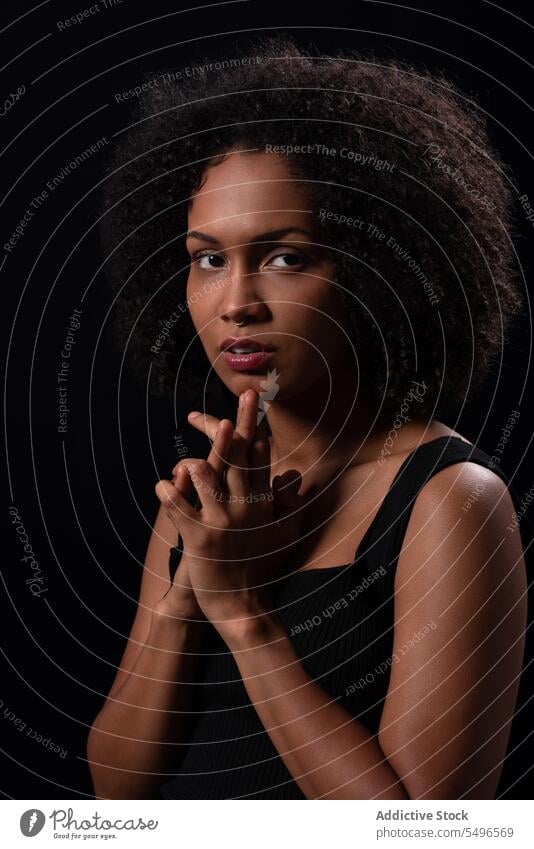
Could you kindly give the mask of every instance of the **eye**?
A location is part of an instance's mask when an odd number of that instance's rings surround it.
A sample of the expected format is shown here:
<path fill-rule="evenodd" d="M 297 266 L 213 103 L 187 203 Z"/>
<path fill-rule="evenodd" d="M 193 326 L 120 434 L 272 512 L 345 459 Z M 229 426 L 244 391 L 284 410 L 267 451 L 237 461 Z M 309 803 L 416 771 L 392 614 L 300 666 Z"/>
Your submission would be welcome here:
<path fill-rule="evenodd" d="M 224 261 L 222 257 L 217 254 L 209 252 L 195 254 L 191 260 L 197 262 L 199 268 L 204 269 L 208 269 L 219 268 L 224 265 Z M 215 265 L 209 264 L 213 260 L 221 262 L 219 265 Z M 208 264 L 203 261 L 206 260 Z"/>
<path fill-rule="evenodd" d="M 297 253 L 283 253 L 277 255 L 270 260 L 268 264 L 273 265 L 278 268 L 285 268 L 287 269 L 304 263 L 304 257 Z M 275 264 L 275 260 L 289 260 L 289 263 L 287 265 L 281 264 Z"/>

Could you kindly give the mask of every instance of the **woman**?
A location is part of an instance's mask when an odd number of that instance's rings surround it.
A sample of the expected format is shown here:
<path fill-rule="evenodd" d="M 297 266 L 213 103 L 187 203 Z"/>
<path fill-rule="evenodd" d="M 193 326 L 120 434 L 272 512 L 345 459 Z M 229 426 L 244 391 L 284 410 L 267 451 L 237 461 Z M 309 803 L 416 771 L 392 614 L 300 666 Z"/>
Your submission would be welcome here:
<path fill-rule="evenodd" d="M 213 442 L 208 458 L 184 458 L 155 489 L 161 504 L 148 548 L 136 616 L 117 676 L 89 736 L 88 753 L 96 796 L 114 798 L 303 798 L 347 799 L 494 798 L 510 734 L 524 649 L 526 575 L 520 536 L 509 531 L 515 510 L 505 475 L 488 455 L 436 417 L 460 407 L 489 372 L 512 316 L 520 306 L 508 236 L 512 201 L 505 169 L 490 146 L 480 114 L 442 77 L 350 54 L 325 59 L 301 52 L 289 37 L 257 41 L 223 72 L 194 76 L 171 88 L 164 73 L 147 80 L 138 119 L 121 142 L 106 189 L 104 241 L 114 279 L 128 283 L 119 300 L 118 330 L 138 341 L 134 364 L 151 350 L 164 392 L 176 379 L 179 392 L 201 388 L 202 409 L 188 420 Z M 240 401 L 235 424 L 209 407 L 221 387 Z"/>

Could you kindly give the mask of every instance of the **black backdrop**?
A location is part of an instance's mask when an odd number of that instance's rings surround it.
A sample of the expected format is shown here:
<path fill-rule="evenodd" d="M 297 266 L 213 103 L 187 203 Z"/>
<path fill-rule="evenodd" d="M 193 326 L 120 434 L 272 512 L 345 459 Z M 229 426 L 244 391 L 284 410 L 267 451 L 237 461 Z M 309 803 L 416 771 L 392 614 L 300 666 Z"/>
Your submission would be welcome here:
<path fill-rule="evenodd" d="M 235 45 L 259 31 L 288 30 L 305 46 L 311 40 L 326 52 L 336 46 L 373 48 L 377 55 L 411 60 L 429 68 L 443 68 L 466 93 L 474 92 L 490 115 L 490 135 L 514 170 L 519 194 L 534 198 L 532 168 L 533 10 L 507 1 L 506 11 L 482 0 L 459 4 L 411 0 L 410 8 L 382 2 L 295 4 L 250 1 L 200 5 L 183 12 L 174 2 L 99 1 L 99 9 L 68 28 L 58 23 L 96 4 L 51 1 L 38 4 L 13 3 L 3 10 L 0 132 L 3 161 L 1 279 L 9 322 L 5 335 L 7 410 L 8 500 L 18 515 L 9 514 L 2 567 L 4 603 L 3 669 L 0 681 L 0 729 L 2 733 L 2 795 L 7 798 L 86 798 L 92 794 L 85 758 L 86 733 L 111 683 L 133 617 L 145 550 L 158 506 L 153 486 L 177 461 L 176 441 L 180 438 L 192 456 L 206 456 L 205 439 L 185 423 L 185 411 L 172 399 L 147 401 L 144 381 L 134 382 L 111 345 L 107 328 L 111 294 L 101 273 L 96 227 L 96 186 L 104 177 L 99 150 L 49 191 L 46 185 L 79 153 L 105 136 L 108 140 L 128 122 L 128 108 L 115 102 L 114 94 L 138 84 L 142 70 L 195 64 L 212 45 L 238 56 Z M 532 487 L 528 371 L 531 352 L 530 317 L 525 315 L 484 395 L 452 425 L 492 454 L 512 410 L 520 411 L 502 462 L 521 494 Z M 67 371 L 67 432 L 58 433 L 58 378 L 71 315 L 81 308 Z M 533 226 L 518 203 L 515 245 L 529 285 Z M 25 562 L 16 527 L 25 531 L 40 572 Z M 509 795 L 527 799 L 529 775 L 518 782 Z M 30 213 L 12 250 L 4 249 L 28 209 Z M 514 763 L 515 779 L 529 766 Z M 525 716 L 520 732 L 530 730 Z"/>

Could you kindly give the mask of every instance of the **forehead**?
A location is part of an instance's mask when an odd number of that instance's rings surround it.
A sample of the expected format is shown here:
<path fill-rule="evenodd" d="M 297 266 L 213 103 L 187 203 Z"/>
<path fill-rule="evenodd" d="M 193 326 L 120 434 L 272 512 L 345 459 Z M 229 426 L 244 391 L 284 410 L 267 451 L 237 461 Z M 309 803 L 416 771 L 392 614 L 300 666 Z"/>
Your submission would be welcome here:
<path fill-rule="evenodd" d="M 282 219 L 299 217 L 309 219 L 309 204 L 305 182 L 299 182 L 290 174 L 285 157 L 263 153 L 231 153 L 221 162 L 205 169 L 202 187 L 193 196 L 188 213 L 189 228 L 201 223 L 217 221 L 217 226 L 225 221 L 242 224 L 246 215 L 250 222 L 254 218 L 265 222 L 267 218 L 278 223 Z"/>

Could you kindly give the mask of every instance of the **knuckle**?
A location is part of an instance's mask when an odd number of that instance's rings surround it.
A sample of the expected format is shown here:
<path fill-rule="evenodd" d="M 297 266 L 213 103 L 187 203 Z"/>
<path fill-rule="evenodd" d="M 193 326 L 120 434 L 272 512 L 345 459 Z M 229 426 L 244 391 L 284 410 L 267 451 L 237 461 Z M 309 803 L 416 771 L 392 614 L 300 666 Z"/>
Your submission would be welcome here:
<path fill-rule="evenodd" d="M 184 458 L 178 462 L 174 467 L 172 471 L 176 475 L 179 469 L 183 468 L 185 465 L 186 469 L 188 465 L 194 462 L 195 461 L 191 458 Z"/>
<path fill-rule="evenodd" d="M 228 530 L 232 527 L 232 523 L 230 517 L 226 511 L 218 511 L 211 521 L 209 531 L 214 538 L 218 536 L 220 532 Z"/>
<path fill-rule="evenodd" d="M 168 514 L 172 516 L 180 516 L 181 512 L 178 506 L 174 500 L 172 494 L 166 493 L 164 494 L 162 502 Z"/>
<path fill-rule="evenodd" d="M 240 437 L 239 441 L 234 441 L 231 446 L 230 453 L 230 462 L 234 461 L 238 466 L 244 466 L 246 461 L 248 441 L 241 436 Z"/>
<path fill-rule="evenodd" d="M 233 506 L 233 521 L 238 528 L 244 526 L 249 515 L 249 510 L 248 506 L 238 503 Z"/>
<path fill-rule="evenodd" d="M 225 514 L 223 514 L 217 519 L 217 524 L 220 531 L 228 531 L 232 528 L 232 524 L 229 517 Z"/>
<path fill-rule="evenodd" d="M 191 476 L 198 475 L 202 473 L 202 461 L 197 459 L 191 459 L 184 461 L 185 467 L 186 465 L 187 470 Z"/>
<path fill-rule="evenodd" d="M 169 493 L 165 485 L 165 481 L 161 480 L 156 483 L 154 490 L 157 497 L 164 505 L 167 502 Z"/>

